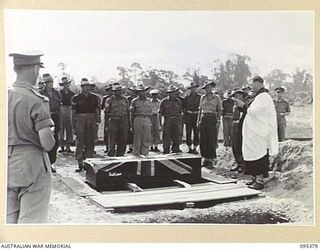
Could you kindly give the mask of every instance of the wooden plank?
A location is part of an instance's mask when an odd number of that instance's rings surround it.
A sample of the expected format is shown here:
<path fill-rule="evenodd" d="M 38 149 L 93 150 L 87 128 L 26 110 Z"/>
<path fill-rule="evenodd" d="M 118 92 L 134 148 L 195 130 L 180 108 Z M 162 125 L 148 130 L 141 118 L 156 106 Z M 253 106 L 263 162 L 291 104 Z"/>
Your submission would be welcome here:
<path fill-rule="evenodd" d="M 237 183 L 237 181 L 236 179 L 226 178 L 222 176 L 211 173 L 210 174 L 207 170 L 203 169 L 201 175 L 202 175 L 201 177 L 206 180 L 211 181 L 218 184 L 222 184 Z"/>
<path fill-rule="evenodd" d="M 192 186 L 190 184 L 180 180 L 173 180 L 174 183 L 178 184 L 178 186 L 180 186 L 184 188 L 191 188 Z"/>
<path fill-rule="evenodd" d="M 127 186 L 131 192 L 143 192 L 143 189 L 136 184 L 134 183 L 127 183 Z"/>
<path fill-rule="evenodd" d="M 161 205 L 165 205 L 172 204 L 193 202 L 208 201 L 214 201 L 226 199 L 238 198 L 252 196 L 256 196 L 261 193 L 259 191 L 247 188 L 241 188 L 234 190 L 223 190 L 212 192 L 194 193 L 184 194 L 186 193 L 173 195 L 164 194 L 154 195 L 152 199 L 145 198 L 143 199 L 132 196 L 133 197 L 123 200 L 117 200 L 111 199 L 107 196 L 91 196 L 88 198 L 93 200 L 101 205 L 106 208 L 113 208 L 136 207 L 144 206 Z"/>
<path fill-rule="evenodd" d="M 247 190 L 241 189 L 243 190 L 238 190 L 235 193 L 234 190 L 211 192 L 196 194 L 192 194 L 182 196 L 180 195 L 174 197 L 166 195 L 161 195 L 161 197 L 155 197 L 152 199 L 134 199 L 134 198 L 121 201 L 117 201 L 105 199 L 100 199 L 103 197 L 99 196 L 95 199 L 95 196 L 90 196 L 91 199 L 94 199 L 103 206 L 106 207 L 110 207 L 114 208 L 119 207 L 129 207 L 142 206 L 159 205 L 179 203 L 194 202 L 205 201 L 209 201 L 233 198 L 247 196 L 258 195 L 255 193 L 251 193 L 252 190 Z"/>
<path fill-rule="evenodd" d="M 242 187 L 238 188 L 231 187 L 227 188 L 224 184 L 224 187 L 219 189 L 213 188 L 203 188 L 181 189 L 177 189 L 181 192 L 164 192 L 166 191 L 155 192 L 151 195 L 150 192 L 136 193 L 131 193 L 123 195 L 122 194 L 118 194 L 105 196 L 110 202 L 114 202 L 116 205 L 119 201 L 120 202 L 133 199 L 142 201 L 143 203 L 145 199 L 149 200 L 154 200 L 161 199 L 169 197 L 184 196 L 187 202 L 189 196 L 197 195 L 201 195 L 205 193 L 210 193 L 224 191 L 233 190 L 237 190 L 243 188 L 249 189 L 246 187 Z M 180 191 L 183 190 L 183 192 Z"/>
<path fill-rule="evenodd" d="M 144 199 L 148 198 L 149 199 L 153 199 L 154 196 L 159 195 L 169 195 L 174 196 L 178 194 L 185 194 L 187 195 L 191 193 L 198 193 L 211 192 L 229 190 L 236 190 L 242 188 L 246 188 L 248 187 L 244 185 L 234 184 L 223 184 L 225 185 L 211 184 L 213 185 L 198 186 L 192 185 L 192 189 L 178 188 L 165 189 L 157 190 L 151 190 L 145 189 L 143 193 L 130 193 L 126 192 L 126 193 L 107 194 L 108 198 L 108 199 L 123 200 L 132 198 L 133 196 L 138 198 L 141 197 Z"/>
<path fill-rule="evenodd" d="M 188 171 L 180 166 L 176 164 L 169 160 L 163 160 L 159 161 L 159 162 L 164 165 L 168 168 L 175 172 L 179 173 L 180 174 L 190 174 L 190 171 Z"/>
<path fill-rule="evenodd" d="M 162 194 L 169 194 L 174 195 L 177 193 L 186 193 L 190 192 L 190 189 L 180 188 L 175 188 L 171 188 L 170 189 L 166 188 L 162 189 L 150 189 L 152 190 L 144 189 L 143 195 L 142 193 L 122 193 L 112 194 L 112 192 L 109 192 L 108 196 L 111 197 L 115 197 L 115 199 L 125 199 L 129 196 L 135 195 L 136 196 L 140 196 L 140 195 L 144 197 L 149 196 L 150 199 L 152 199 L 153 195 Z M 241 188 L 246 187 L 245 185 L 241 184 L 226 184 L 222 185 L 216 184 L 210 182 L 206 185 L 192 185 L 192 192 L 196 192 L 197 191 L 201 192 L 208 191 L 215 191 L 233 189 Z"/>
<path fill-rule="evenodd" d="M 64 183 L 71 189 L 80 196 L 90 196 L 92 195 L 97 196 L 101 195 L 100 193 L 91 188 L 80 179 L 76 178 L 69 177 L 55 176 Z"/>

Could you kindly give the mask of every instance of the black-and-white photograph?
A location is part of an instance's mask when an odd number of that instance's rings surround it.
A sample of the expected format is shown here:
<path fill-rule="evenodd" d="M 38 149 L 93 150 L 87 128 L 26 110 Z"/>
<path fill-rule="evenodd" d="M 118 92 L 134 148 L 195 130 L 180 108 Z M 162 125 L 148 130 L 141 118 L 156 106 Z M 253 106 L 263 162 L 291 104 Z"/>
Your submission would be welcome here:
<path fill-rule="evenodd" d="M 315 187 L 313 142 L 314 52 L 314 11 L 104 11 L 5 9 L 4 13 L 5 67 L 7 94 L 7 134 L 8 152 L 6 176 L 6 224 L 64 224 L 68 225 L 107 224 L 216 224 L 315 225 Z"/>

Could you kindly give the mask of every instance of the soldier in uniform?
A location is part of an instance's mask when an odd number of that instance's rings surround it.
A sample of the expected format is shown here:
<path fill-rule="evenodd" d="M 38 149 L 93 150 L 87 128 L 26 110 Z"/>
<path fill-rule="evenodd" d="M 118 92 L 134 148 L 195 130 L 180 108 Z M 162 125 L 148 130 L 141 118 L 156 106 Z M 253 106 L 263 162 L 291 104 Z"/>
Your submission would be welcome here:
<path fill-rule="evenodd" d="M 60 91 L 61 98 L 60 115 L 60 144 L 61 150 L 58 152 L 63 152 L 74 153 L 71 149 L 70 147 L 73 142 L 72 122 L 71 121 L 71 100 L 73 96 L 75 93 L 74 92 L 70 90 L 70 85 L 71 81 L 66 77 L 62 77 L 61 82 L 62 80 L 62 82 L 58 84 L 64 88 Z"/>
<path fill-rule="evenodd" d="M 106 148 L 107 149 L 103 152 L 107 153 L 109 149 L 109 144 L 108 127 L 108 117 L 105 112 L 104 113 L 104 141 Z M 112 96 L 112 84 L 110 84 L 106 87 L 105 88 L 105 93 L 107 94 L 102 97 L 101 105 L 99 106 L 102 108 L 100 109 L 104 111 L 105 107 L 105 103 L 108 98 Z"/>
<path fill-rule="evenodd" d="M 254 95 L 252 91 L 251 87 L 247 86 L 247 87 L 242 88 L 242 92 L 243 90 L 245 94 L 244 99 L 243 101 L 248 104 L 254 99 Z"/>
<path fill-rule="evenodd" d="M 181 122 L 179 136 L 179 145 L 181 145 L 183 141 L 183 136 L 185 124 L 185 118 L 183 113 L 182 113 L 182 117 Z M 178 98 L 180 101 L 182 105 L 182 109 L 183 107 L 183 106 L 185 99 L 184 94 L 184 90 L 183 92 L 180 88 L 178 91 Z M 178 152 L 182 152 L 181 148 L 180 150 L 179 148 Z M 183 112 L 183 108 L 182 111 Z"/>
<path fill-rule="evenodd" d="M 123 87 L 118 83 L 113 85 L 112 90 L 114 95 L 107 99 L 105 105 L 105 112 L 109 118 L 108 123 L 109 129 L 108 127 L 109 135 L 109 147 L 108 156 L 123 156 L 125 153 L 127 141 L 127 136 L 129 128 L 129 106 L 127 98 L 122 95 Z"/>
<path fill-rule="evenodd" d="M 138 97 L 132 100 L 130 107 L 131 119 L 131 126 L 130 126 L 133 131 L 134 135 L 133 150 L 133 154 L 137 156 L 144 155 L 144 156 L 148 155 L 151 141 L 151 117 L 152 113 L 151 102 L 150 100 L 146 98 L 146 92 L 149 88 L 142 85 L 138 85 L 136 89 L 136 93 Z"/>
<path fill-rule="evenodd" d="M 285 116 L 289 115 L 291 113 L 289 102 L 285 100 L 283 96 L 285 91 L 286 90 L 282 87 L 279 87 L 275 89 L 277 96 L 275 100 L 274 99 L 274 103 L 276 110 L 277 116 L 278 136 L 278 141 L 281 142 L 285 140 L 286 119 Z"/>
<path fill-rule="evenodd" d="M 96 96 L 98 104 L 99 104 L 99 108 L 96 111 L 97 114 L 96 115 L 97 120 L 96 118 L 97 125 L 96 123 L 95 140 L 95 145 L 98 141 L 98 135 L 99 125 L 101 122 L 101 108 L 100 106 L 101 100 L 99 95 L 95 93 L 94 92 L 96 85 L 97 84 L 90 83 L 90 91 L 92 95 Z M 94 153 L 96 153 L 95 150 Z"/>
<path fill-rule="evenodd" d="M 221 119 L 222 109 L 222 105 L 221 98 L 217 95 L 212 93 L 212 88 L 216 86 L 215 82 L 208 82 L 201 88 L 205 89 L 206 93 L 201 96 L 197 124 L 200 129 L 200 149 L 201 155 L 204 159 L 203 165 L 209 167 L 213 167 L 213 162 L 216 157 L 216 153 L 217 137 L 216 135 L 217 131 L 217 124 Z"/>
<path fill-rule="evenodd" d="M 156 89 L 154 89 L 149 92 L 151 96 L 151 107 L 152 111 L 151 120 L 151 146 L 150 151 L 159 152 L 158 145 L 160 142 L 160 130 L 159 115 L 158 113 L 160 105 L 160 101 L 158 98 L 159 91 Z"/>
<path fill-rule="evenodd" d="M 40 95 L 35 86 L 39 71 L 42 66 L 40 57 L 44 54 L 33 52 L 20 54 L 15 53 L 8 55 L 13 57 L 14 67 L 17 77 L 13 85 L 8 92 L 8 161 L 7 184 L 7 206 L 6 223 L 46 223 L 48 218 L 48 212 L 51 189 L 51 174 L 50 161 L 47 152 L 51 150 L 55 144 L 53 133 L 53 129 L 54 124 L 50 116 L 49 101 L 47 97 Z"/>
<path fill-rule="evenodd" d="M 47 74 L 43 74 L 43 80 L 45 84 L 45 88 L 41 91 L 39 93 L 47 97 L 48 96 L 50 109 L 51 117 L 55 125 L 54 136 L 56 142 L 55 146 L 49 153 L 50 162 L 51 162 L 52 173 L 56 173 L 56 171 L 52 166 L 56 161 L 57 155 L 57 151 L 59 146 L 59 142 L 60 120 L 60 114 L 61 96 L 58 90 L 54 89 L 53 86 L 53 79 L 50 74 L 46 73 Z"/>
<path fill-rule="evenodd" d="M 98 114 L 99 104 L 97 97 L 90 92 L 90 83 L 86 78 L 82 78 L 81 83 L 82 92 L 73 96 L 71 101 L 72 107 L 72 122 L 74 134 L 76 135 L 76 148 L 75 157 L 78 162 L 78 169 L 76 169 L 76 172 L 80 172 L 84 169 L 83 160 L 87 158 L 93 157 L 94 153 L 94 149 L 96 136 L 96 132 L 97 122 L 99 118 L 97 114 Z"/>
<path fill-rule="evenodd" d="M 216 143 L 216 148 L 220 147 L 219 146 L 219 136 L 221 124 L 221 120 L 219 120 L 218 122 L 217 120 L 216 129 L 217 129 L 216 136 L 216 140 L 215 138 L 217 145 Z M 218 95 L 220 98 L 222 102 L 223 97 L 223 93 L 222 90 L 213 90 L 213 94 Z"/>
<path fill-rule="evenodd" d="M 197 126 L 197 120 L 199 108 L 199 105 L 201 96 L 196 92 L 198 85 L 197 85 L 193 83 L 192 82 L 188 88 L 190 90 L 190 94 L 184 98 L 183 106 L 185 123 L 186 123 L 186 143 L 189 149 L 188 153 L 191 153 L 198 154 L 197 150 L 196 149 L 199 144 L 199 132 Z M 192 146 L 192 142 L 191 135 L 193 131 L 193 149 Z"/>
<path fill-rule="evenodd" d="M 132 153 L 133 151 L 133 147 L 134 135 L 132 130 L 129 130 L 127 135 L 127 144 L 129 148 L 127 152 L 128 153 Z M 126 97 L 128 101 L 129 107 L 130 107 L 132 100 L 137 97 L 135 90 L 136 90 L 136 86 L 132 86 L 134 87 L 128 88 L 129 93 Z M 129 129 L 129 125 L 128 128 Z"/>
<path fill-rule="evenodd" d="M 224 145 L 226 148 L 232 145 L 232 131 L 233 117 L 233 113 L 234 101 L 232 100 L 230 94 L 231 96 L 232 91 L 230 90 L 226 92 L 224 96 L 224 100 L 222 101 L 223 113 L 222 111 L 223 123 L 223 129 Z"/>
<path fill-rule="evenodd" d="M 242 172 L 244 168 L 244 162 L 242 154 L 242 127 L 243 119 L 241 120 L 242 115 L 243 117 L 243 109 L 235 105 L 233 105 L 233 115 L 232 136 L 231 135 L 232 142 L 232 150 L 237 166 L 229 170 L 232 171 Z M 244 101 L 246 96 L 247 96 L 247 93 L 240 89 L 236 89 L 231 93 L 230 98 L 235 98 L 239 100 Z"/>
<path fill-rule="evenodd" d="M 163 153 L 166 154 L 170 153 L 170 146 L 172 141 L 172 153 L 177 153 L 181 152 L 179 147 L 180 145 L 180 138 L 182 121 L 182 104 L 178 96 L 179 93 L 177 88 L 172 85 L 171 84 L 166 92 L 170 95 L 163 99 L 160 104 L 159 110 L 160 118 L 163 116 L 164 117 L 163 132 Z M 160 121 L 161 123 L 161 118 Z"/>
<path fill-rule="evenodd" d="M 42 80 L 38 82 L 38 87 L 37 87 L 39 92 L 43 90 L 44 90 L 45 86 L 45 84 Z"/>

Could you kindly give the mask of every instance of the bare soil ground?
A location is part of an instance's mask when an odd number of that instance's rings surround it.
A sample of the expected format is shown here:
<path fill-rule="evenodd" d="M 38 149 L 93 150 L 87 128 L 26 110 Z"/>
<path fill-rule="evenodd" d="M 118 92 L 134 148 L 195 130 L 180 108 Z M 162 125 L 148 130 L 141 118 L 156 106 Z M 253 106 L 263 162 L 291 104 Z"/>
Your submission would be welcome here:
<path fill-rule="evenodd" d="M 288 140 L 280 144 L 280 152 L 273 164 L 274 170 L 266 181 L 265 198 L 259 198 L 247 200 L 243 200 L 219 204 L 206 208 L 199 208 L 179 210 L 175 209 L 166 209 L 154 211 L 123 213 L 119 214 L 107 212 L 102 208 L 75 193 L 54 175 L 53 180 L 53 185 L 49 216 L 49 222 L 55 224 L 81 224 L 138 223 L 216 223 L 239 224 L 269 224 L 284 223 L 310 225 L 314 223 L 314 202 L 313 198 L 314 186 L 313 145 L 312 141 L 300 141 Z M 289 137 L 296 138 L 298 130 L 300 138 L 312 138 L 312 106 L 303 106 L 301 107 L 292 107 L 292 113 L 288 119 L 288 127 Z M 212 172 L 229 178 L 236 178 L 239 182 L 243 182 L 249 178 L 241 174 L 236 174 L 228 170 L 235 165 L 230 147 L 225 149 L 220 142 L 218 150 L 218 162 L 214 170 L 203 170 L 208 173 Z M 60 176 L 79 178 L 79 174 L 74 172 L 77 166 L 72 154 L 59 154 L 55 168 Z M 103 156 L 103 146 L 96 146 L 97 156 Z M 182 150 L 186 151 L 186 146 L 182 145 Z"/>

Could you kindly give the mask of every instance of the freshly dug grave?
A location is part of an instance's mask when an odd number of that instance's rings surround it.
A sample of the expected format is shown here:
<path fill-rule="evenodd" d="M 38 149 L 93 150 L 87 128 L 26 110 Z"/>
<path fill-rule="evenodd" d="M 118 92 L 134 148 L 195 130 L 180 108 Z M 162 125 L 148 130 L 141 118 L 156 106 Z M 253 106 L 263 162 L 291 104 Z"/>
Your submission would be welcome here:
<path fill-rule="evenodd" d="M 53 185 L 53 192 L 50 209 L 50 223 L 66 224 L 125 223 L 198 223 L 251 224 L 265 224 L 288 223 L 307 225 L 313 224 L 314 219 L 313 208 L 313 146 L 312 141 L 293 141 L 289 140 L 280 144 L 280 151 L 273 163 L 274 172 L 270 172 L 270 176 L 266 183 L 266 188 L 263 190 L 266 196 L 265 198 L 259 198 L 248 200 L 243 200 L 219 204 L 210 207 L 179 210 L 175 209 L 166 209 L 154 211 L 123 213 L 119 214 L 106 212 L 105 210 L 90 202 L 85 198 L 77 196 L 75 193 L 56 178 L 54 178 Z M 250 177 L 228 171 L 234 166 L 234 162 L 231 149 L 226 149 L 220 144 L 218 151 L 218 158 L 217 167 L 211 172 L 227 177 L 236 178 L 240 183 L 246 180 Z M 75 162 L 72 156 L 61 155 L 57 164 L 57 171 L 66 176 L 72 176 L 76 167 Z M 103 147 L 97 147 L 97 153 L 103 152 Z"/>

